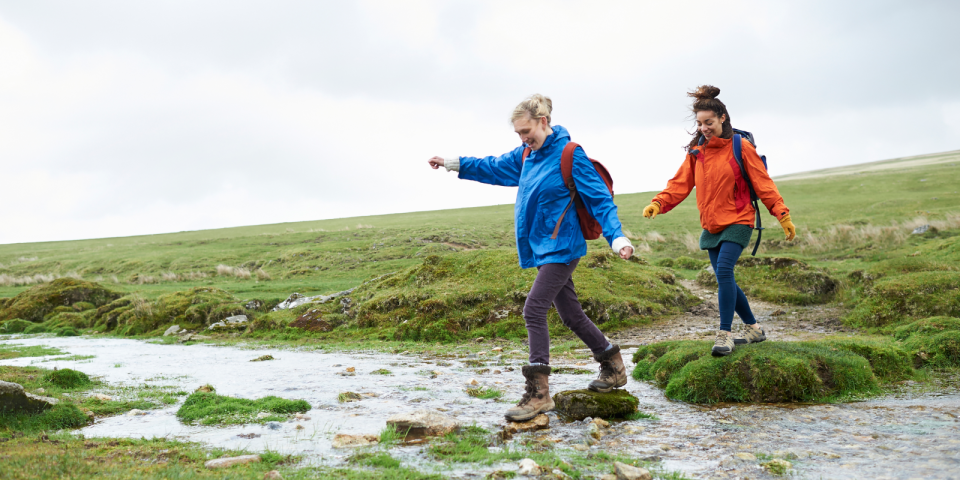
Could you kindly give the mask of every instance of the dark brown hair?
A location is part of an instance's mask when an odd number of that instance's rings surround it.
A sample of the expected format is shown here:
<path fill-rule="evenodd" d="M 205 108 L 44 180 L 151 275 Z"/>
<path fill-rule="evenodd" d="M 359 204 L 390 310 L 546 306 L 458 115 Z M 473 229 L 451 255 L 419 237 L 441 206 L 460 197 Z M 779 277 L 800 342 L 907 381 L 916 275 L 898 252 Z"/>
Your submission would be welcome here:
<path fill-rule="evenodd" d="M 716 98 L 720 92 L 719 88 L 709 85 L 702 85 L 695 90 L 687 93 L 688 96 L 695 99 L 691 108 L 694 116 L 701 111 L 713 111 L 719 119 L 722 115 L 726 116 L 725 120 L 722 125 L 722 132 L 719 138 L 732 138 L 733 132 L 730 115 L 724 103 Z M 695 130 L 692 134 L 693 138 L 687 148 L 688 151 L 696 148 L 703 135 L 698 127 Z"/>

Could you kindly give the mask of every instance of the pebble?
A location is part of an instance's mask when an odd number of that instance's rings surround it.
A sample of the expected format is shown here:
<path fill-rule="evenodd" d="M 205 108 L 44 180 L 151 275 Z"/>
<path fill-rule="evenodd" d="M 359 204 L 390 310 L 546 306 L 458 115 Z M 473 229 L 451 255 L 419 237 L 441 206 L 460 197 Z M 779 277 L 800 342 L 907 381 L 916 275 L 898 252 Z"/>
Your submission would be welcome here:
<path fill-rule="evenodd" d="M 263 479 L 266 480 L 283 480 L 283 478 L 280 473 L 276 470 L 272 470 L 265 473 Z"/>
<path fill-rule="evenodd" d="M 757 457 L 754 455 L 750 453 L 746 452 L 740 452 L 734 455 L 736 457 L 741 460 L 750 461 L 756 461 Z"/>
<path fill-rule="evenodd" d="M 279 422 L 271 421 L 273 422 L 268 422 L 266 425 L 269 429 L 274 430 L 278 430 L 282 428 L 281 424 Z"/>
<path fill-rule="evenodd" d="M 539 465 L 533 460 L 529 458 L 525 458 L 520 461 L 519 465 L 519 469 L 517 473 L 520 475 L 539 476 L 541 473 L 541 469 Z"/>
<path fill-rule="evenodd" d="M 503 350 L 503 348 L 501 347 L 495 347 L 491 349 L 494 352 L 502 352 Z"/>
<path fill-rule="evenodd" d="M 104 394 L 98 394 L 100 393 L 93 395 L 93 398 L 103 401 L 111 401 L 112 397 L 109 396 Z"/>
<path fill-rule="evenodd" d="M 619 462 L 614 462 L 614 466 L 616 473 L 616 478 L 619 480 L 652 480 L 652 475 L 645 469 L 636 467 Z"/>
<path fill-rule="evenodd" d="M 480 383 L 474 378 L 472 378 L 465 383 L 468 385 L 476 386 Z"/>
<path fill-rule="evenodd" d="M 129 416 L 138 416 L 145 415 L 148 413 L 144 411 L 137 409 L 132 409 L 126 414 Z"/>
<path fill-rule="evenodd" d="M 355 373 L 355 367 L 348 367 L 347 369 L 346 367 L 346 372 L 351 373 Z"/>

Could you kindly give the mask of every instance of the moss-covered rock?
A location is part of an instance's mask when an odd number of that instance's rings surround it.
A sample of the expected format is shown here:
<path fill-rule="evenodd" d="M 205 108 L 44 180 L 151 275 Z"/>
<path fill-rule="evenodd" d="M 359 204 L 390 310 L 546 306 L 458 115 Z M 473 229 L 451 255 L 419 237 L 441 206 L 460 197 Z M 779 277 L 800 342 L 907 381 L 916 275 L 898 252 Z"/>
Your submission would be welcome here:
<path fill-rule="evenodd" d="M 832 301 L 841 284 L 821 269 L 791 258 L 777 257 L 748 257 L 740 257 L 734 272 L 738 284 L 747 295 L 754 296 L 770 302 L 800 305 L 820 304 Z M 715 274 L 710 270 L 701 270 L 696 279 L 697 283 L 707 288 L 716 288 L 717 284 Z"/>
<path fill-rule="evenodd" d="M 94 316 L 95 327 L 102 330 L 114 330 L 121 335 L 142 335 L 173 324 L 177 324 L 186 329 L 198 328 L 224 319 L 230 316 L 242 314 L 253 315 L 247 311 L 236 297 L 226 291 L 212 287 L 197 287 L 163 295 L 152 301 L 133 295 L 121 298 L 98 308 Z"/>
<path fill-rule="evenodd" d="M 357 288 L 350 296 L 355 305 L 350 312 L 357 327 L 393 329 L 393 338 L 403 340 L 454 341 L 469 336 L 502 337 L 526 337 L 521 309 L 537 271 L 519 269 L 516 252 L 505 249 L 487 249 L 482 251 L 464 252 L 444 256 L 430 255 L 421 264 L 367 283 Z M 649 321 L 652 317 L 681 312 L 698 300 L 686 290 L 675 284 L 675 278 L 669 271 L 637 262 L 627 262 L 607 251 L 595 251 L 584 257 L 574 275 L 579 297 L 587 314 L 605 331 Z M 552 312 L 549 322 L 559 328 L 559 318 Z"/>
<path fill-rule="evenodd" d="M 120 297 L 120 294 L 107 289 L 99 284 L 71 278 L 60 278 L 47 283 L 37 285 L 13 297 L 0 311 L 0 320 L 12 319 L 17 318 L 40 323 L 48 313 L 54 312 L 58 307 L 66 307 L 69 311 L 73 311 L 71 306 L 80 302 L 86 302 L 97 306 L 106 304 Z"/>
<path fill-rule="evenodd" d="M 639 400 L 628 392 L 624 390 L 614 390 L 608 393 L 599 393 L 584 389 L 560 392 L 554 395 L 553 399 L 556 405 L 556 409 L 566 417 L 575 420 L 581 420 L 588 417 L 597 418 L 624 418 L 638 411 Z"/>
<path fill-rule="evenodd" d="M 960 272 L 950 271 L 925 271 L 881 278 L 865 288 L 863 293 L 864 297 L 850 314 L 845 318 L 845 322 L 855 327 L 880 327 L 908 322 L 917 319 L 936 316 L 960 316 Z"/>
<path fill-rule="evenodd" d="M 26 328 L 23 332 L 25 334 L 34 334 L 47 333 L 49 330 L 45 325 L 41 324 L 32 324 Z"/>
<path fill-rule="evenodd" d="M 831 400 L 874 394 L 879 391 L 879 384 L 869 359 L 854 352 L 859 350 L 872 358 L 886 379 L 898 379 L 911 375 L 908 357 L 895 347 L 880 340 L 870 340 L 857 345 L 854 340 L 841 339 L 823 342 L 769 342 L 739 347 L 729 357 L 714 357 L 710 355 L 711 343 L 704 341 L 674 341 L 640 347 L 634 355 L 634 379 L 654 381 L 670 398 L 697 403 L 736 402 L 782 402 Z"/>
<path fill-rule="evenodd" d="M 7 334 L 22 333 L 24 330 L 33 325 L 33 323 L 22 319 L 11 319 L 13 320 L 8 320 L 0 324 L 0 334 Z"/>
<path fill-rule="evenodd" d="M 948 317 L 932 317 L 901 326 L 895 330 L 894 336 L 902 341 L 903 348 L 912 354 L 914 364 L 918 367 L 951 368 L 960 367 L 960 318 Z"/>
<path fill-rule="evenodd" d="M 681 256 L 676 258 L 672 265 L 677 268 L 689 270 L 698 270 L 703 268 L 710 264 L 708 260 L 699 260 L 695 259 L 685 256 Z"/>
<path fill-rule="evenodd" d="M 97 309 L 97 305 L 93 304 L 93 303 L 81 301 L 73 304 L 72 308 L 78 312 L 82 312 L 93 309 Z"/>
<path fill-rule="evenodd" d="M 64 389 L 73 389 L 83 387 L 92 383 L 88 376 L 82 372 L 66 368 L 49 372 L 43 376 L 43 382 L 51 384 Z"/>

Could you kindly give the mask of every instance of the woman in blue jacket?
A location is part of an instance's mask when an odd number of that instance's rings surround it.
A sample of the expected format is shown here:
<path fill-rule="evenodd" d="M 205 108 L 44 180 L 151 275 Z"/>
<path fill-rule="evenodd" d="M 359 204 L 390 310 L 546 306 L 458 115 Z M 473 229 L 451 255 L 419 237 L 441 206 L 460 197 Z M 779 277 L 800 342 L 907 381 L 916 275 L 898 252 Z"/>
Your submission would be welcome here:
<path fill-rule="evenodd" d="M 524 145 L 498 157 L 430 158 L 429 163 L 432 168 L 459 172 L 459 178 L 495 185 L 519 187 L 515 207 L 516 244 L 521 268 L 538 267 L 538 274 L 526 300 L 523 313 L 530 345 L 529 365 L 522 368 L 527 390 L 518 405 L 508 410 L 505 415 L 508 420 L 525 421 L 555 407 L 549 392 L 549 337 L 547 314 L 551 304 L 555 305 L 562 321 L 590 348 L 600 365 L 600 376 L 588 386 L 593 391 L 607 392 L 626 384 L 627 378 L 619 347 L 610 344 L 592 321 L 585 315 L 575 292 L 572 275 L 587 248 L 575 208 L 571 208 L 563 215 L 571 200 L 569 190 L 563 181 L 560 168 L 561 154 L 571 137 L 563 126 L 551 126 L 552 101 L 539 93 L 523 101 L 514 110 L 510 120 Z M 573 177 L 578 193 L 590 214 L 601 224 L 604 236 L 615 252 L 626 260 L 634 253 L 631 243 L 622 233 L 616 206 L 606 185 L 582 149 L 577 147 L 573 156 Z M 526 147 L 531 151 L 526 159 L 521 158 Z"/>

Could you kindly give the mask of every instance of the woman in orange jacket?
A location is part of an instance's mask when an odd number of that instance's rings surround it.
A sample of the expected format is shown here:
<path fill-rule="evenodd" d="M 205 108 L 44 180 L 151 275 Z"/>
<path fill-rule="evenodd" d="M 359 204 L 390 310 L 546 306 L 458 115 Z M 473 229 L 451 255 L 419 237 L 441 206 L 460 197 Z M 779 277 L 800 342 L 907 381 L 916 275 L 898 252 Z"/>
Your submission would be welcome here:
<path fill-rule="evenodd" d="M 687 149 L 688 153 L 675 176 L 668 183 L 666 189 L 656 196 L 643 212 L 644 217 L 652 219 L 658 214 L 667 213 L 686 198 L 694 187 L 703 231 L 700 238 L 700 249 L 707 250 L 718 281 L 718 298 L 720 314 L 720 329 L 711 353 L 715 356 L 725 356 L 733 352 L 735 344 L 731 329 L 734 310 L 748 327 L 744 336 L 747 343 L 763 342 L 766 338 L 764 330 L 758 325 L 743 291 L 736 284 L 733 269 L 743 250 L 749 244 L 754 224 L 755 212 L 751 204 L 750 192 L 735 159 L 733 151 L 733 131 L 726 107 L 717 97 L 721 89 L 705 85 L 687 94 L 695 99 L 692 106 L 698 128 Z M 742 143 L 742 157 L 745 169 L 757 195 L 770 213 L 778 219 L 789 241 L 795 237 L 795 228 L 790 218 L 789 211 L 753 145 L 746 141 Z"/>

